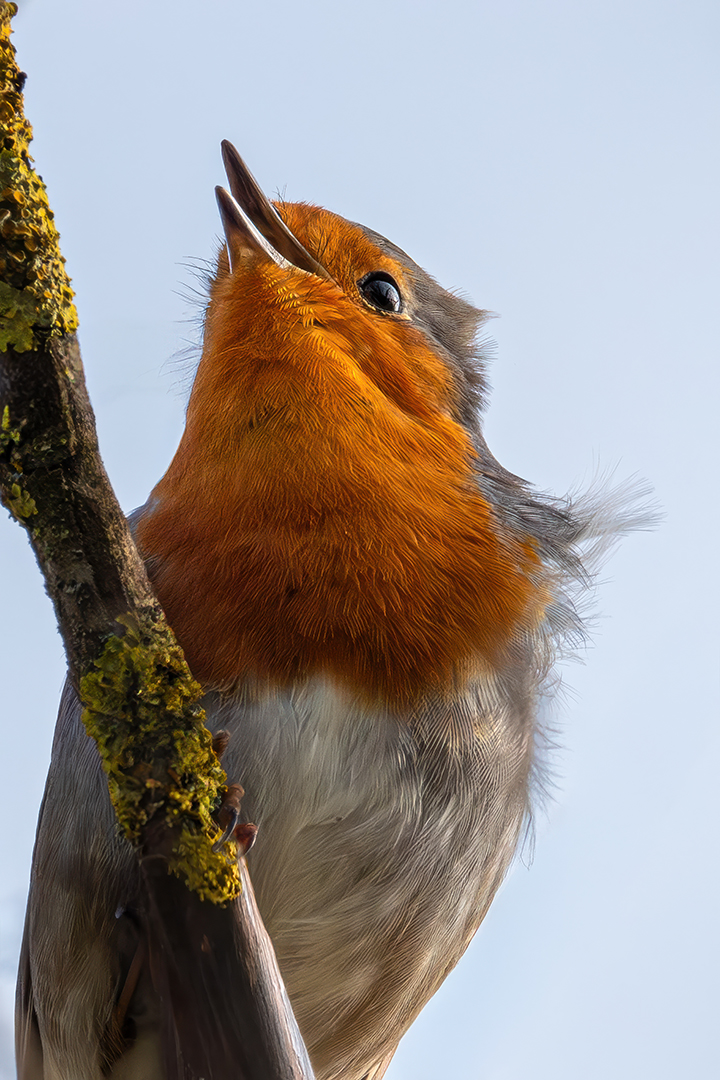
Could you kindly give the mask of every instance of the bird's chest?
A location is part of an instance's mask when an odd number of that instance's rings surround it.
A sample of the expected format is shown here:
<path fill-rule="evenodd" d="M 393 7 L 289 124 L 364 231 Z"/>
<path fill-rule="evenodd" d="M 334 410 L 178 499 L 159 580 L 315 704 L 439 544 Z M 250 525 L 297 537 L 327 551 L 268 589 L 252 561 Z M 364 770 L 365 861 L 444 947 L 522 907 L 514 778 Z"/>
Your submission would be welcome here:
<path fill-rule="evenodd" d="M 324 388 L 305 379 L 297 401 L 288 388 L 256 390 L 255 407 L 271 420 L 241 425 L 214 443 L 190 423 L 174 465 L 136 519 L 136 536 L 155 590 L 197 679 L 205 686 L 224 689 L 249 676 L 288 684 L 319 674 L 341 680 L 359 692 L 398 704 L 451 685 L 458 667 L 480 657 L 492 667 L 509 662 L 520 636 L 538 626 L 548 599 L 533 542 L 507 528 L 478 488 L 469 441 L 446 417 L 438 432 L 386 404 L 370 409 L 364 425 L 351 422 L 357 403 L 346 387 Z"/>

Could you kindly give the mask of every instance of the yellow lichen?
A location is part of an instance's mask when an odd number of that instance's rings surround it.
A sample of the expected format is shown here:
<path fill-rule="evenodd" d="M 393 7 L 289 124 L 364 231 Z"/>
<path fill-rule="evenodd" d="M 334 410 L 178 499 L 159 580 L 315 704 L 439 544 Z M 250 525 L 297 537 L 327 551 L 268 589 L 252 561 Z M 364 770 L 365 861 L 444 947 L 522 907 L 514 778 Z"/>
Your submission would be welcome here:
<path fill-rule="evenodd" d="M 59 247 L 59 237 L 43 182 L 34 170 L 28 150 L 33 131 L 25 117 L 22 90 L 24 75 L 19 71 L 10 37 L 12 17 L 18 12 L 15 3 L 0 3 L 0 125 L 2 129 L 2 141 L 0 145 L 0 352 L 12 347 L 17 353 L 35 349 L 48 337 L 72 332 L 77 328 L 78 320 L 69 279 Z"/>
<path fill-rule="evenodd" d="M 211 816 L 226 789 L 226 777 L 214 753 L 210 733 L 204 725 L 204 713 L 198 704 L 202 688 L 192 679 L 181 650 L 165 622 L 142 623 L 132 615 L 119 619 L 126 633 L 109 638 L 92 671 L 81 680 L 80 691 L 85 708 L 83 718 L 87 731 L 97 742 L 108 780 L 111 797 L 121 828 L 131 841 L 141 847 L 146 825 L 155 815 L 162 814 L 174 840 L 168 868 L 204 899 L 224 905 L 241 892 L 235 843 L 226 843 L 218 853 L 211 849 L 221 832 Z"/>

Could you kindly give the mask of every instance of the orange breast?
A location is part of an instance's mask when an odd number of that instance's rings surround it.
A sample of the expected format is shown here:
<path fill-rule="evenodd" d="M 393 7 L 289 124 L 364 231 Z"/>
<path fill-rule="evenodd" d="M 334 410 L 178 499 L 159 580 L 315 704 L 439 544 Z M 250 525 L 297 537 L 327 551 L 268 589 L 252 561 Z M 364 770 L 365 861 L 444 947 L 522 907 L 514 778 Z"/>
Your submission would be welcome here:
<path fill-rule="evenodd" d="M 471 660 L 502 664 L 518 634 L 538 624 L 545 601 L 538 558 L 531 545 L 504 532 L 473 481 L 473 450 L 465 430 L 450 416 L 455 389 L 443 362 L 411 323 L 375 316 L 341 288 L 299 271 L 259 261 L 238 279 L 221 270 L 213 290 L 206 326 L 205 346 L 188 411 L 186 431 L 170 468 L 153 493 L 152 509 L 138 526 L 139 545 L 150 561 L 154 585 L 196 676 L 207 685 L 225 686 L 247 676 L 287 681 L 324 671 L 370 696 L 397 703 L 456 681 Z"/>

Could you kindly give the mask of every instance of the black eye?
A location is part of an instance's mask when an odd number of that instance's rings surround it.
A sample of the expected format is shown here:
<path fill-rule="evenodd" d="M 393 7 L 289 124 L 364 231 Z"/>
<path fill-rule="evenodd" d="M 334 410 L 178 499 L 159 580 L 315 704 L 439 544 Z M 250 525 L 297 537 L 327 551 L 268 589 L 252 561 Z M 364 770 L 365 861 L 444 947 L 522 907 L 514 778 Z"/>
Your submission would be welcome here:
<path fill-rule="evenodd" d="M 360 292 L 367 301 L 379 310 L 388 313 L 399 313 L 403 306 L 402 298 L 397 284 L 391 276 L 385 272 L 377 271 L 368 274 L 357 282 Z"/>

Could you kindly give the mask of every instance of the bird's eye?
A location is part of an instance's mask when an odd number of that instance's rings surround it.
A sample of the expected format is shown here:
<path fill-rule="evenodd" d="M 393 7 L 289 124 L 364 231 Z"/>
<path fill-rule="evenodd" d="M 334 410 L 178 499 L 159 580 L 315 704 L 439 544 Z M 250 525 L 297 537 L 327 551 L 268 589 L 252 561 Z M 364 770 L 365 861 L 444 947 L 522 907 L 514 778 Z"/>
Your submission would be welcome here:
<path fill-rule="evenodd" d="M 377 271 L 368 274 L 357 282 L 358 287 L 365 300 L 380 311 L 388 313 L 399 313 L 402 309 L 403 303 L 398 285 L 390 275 L 384 272 Z"/>

